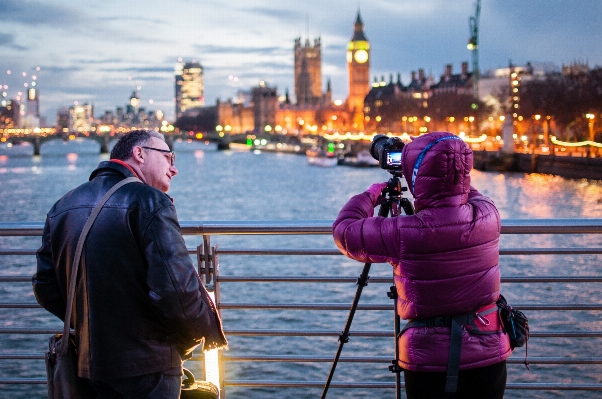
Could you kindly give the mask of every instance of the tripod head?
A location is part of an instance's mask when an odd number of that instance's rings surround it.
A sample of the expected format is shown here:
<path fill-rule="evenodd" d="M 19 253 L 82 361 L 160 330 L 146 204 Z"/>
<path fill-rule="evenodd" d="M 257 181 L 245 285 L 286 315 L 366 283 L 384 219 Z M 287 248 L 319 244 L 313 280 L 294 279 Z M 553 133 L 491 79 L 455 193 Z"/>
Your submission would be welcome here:
<path fill-rule="evenodd" d="M 409 199 L 403 196 L 403 192 L 408 191 L 407 187 L 402 185 L 402 179 L 403 175 L 401 170 L 388 170 L 392 176 L 387 183 L 387 187 L 383 191 L 384 199 L 379 210 L 379 216 L 398 216 L 402 209 L 405 215 L 410 215 L 414 214 L 414 210 L 413 205 Z"/>

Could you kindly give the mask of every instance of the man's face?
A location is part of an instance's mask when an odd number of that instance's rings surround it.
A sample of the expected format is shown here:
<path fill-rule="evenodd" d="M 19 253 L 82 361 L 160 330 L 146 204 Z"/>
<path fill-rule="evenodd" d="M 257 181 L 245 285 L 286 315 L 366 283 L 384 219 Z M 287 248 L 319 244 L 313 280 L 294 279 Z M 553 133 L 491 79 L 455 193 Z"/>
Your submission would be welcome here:
<path fill-rule="evenodd" d="M 163 141 L 153 137 L 150 143 L 142 147 L 149 147 L 155 149 L 142 148 L 145 162 L 139 165 L 142 177 L 146 184 L 150 185 L 164 192 L 169 191 L 171 179 L 179 172 L 173 164 L 171 152 L 157 151 L 159 150 L 170 151 L 168 145 Z"/>

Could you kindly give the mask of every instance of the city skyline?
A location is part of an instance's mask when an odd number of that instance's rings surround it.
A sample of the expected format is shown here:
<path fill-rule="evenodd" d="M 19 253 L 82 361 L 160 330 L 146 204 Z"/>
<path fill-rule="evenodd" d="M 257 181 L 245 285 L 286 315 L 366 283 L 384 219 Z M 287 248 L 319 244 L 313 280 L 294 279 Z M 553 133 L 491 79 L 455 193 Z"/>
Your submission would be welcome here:
<path fill-rule="evenodd" d="M 359 3 L 339 0 L 326 3 L 315 1 L 270 3 L 260 0 L 243 7 L 232 1 L 209 1 L 201 4 L 188 0 L 161 3 L 154 1 L 90 1 L 85 6 L 65 1 L 57 1 L 52 4 L 29 0 L 21 1 L 8 0 L 0 3 L 0 47 L 4 56 L 0 58 L 0 85 L 8 85 L 7 99 L 15 98 L 17 91 L 25 92 L 34 74 L 40 94 L 40 113 L 53 125 L 57 109 L 73 105 L 75 101 L 94 105 L 96 116 L 126 104 L 133 90 L 138 90 L 142 108 L 163 110 L 169 119 L 174 119 L 174 68 L 179 59 L 200 62 L 204 70 L 206 105 L 214 105 L 216 100 L 234 98 L 237 90 L 248 90 L 263 80 L 278 88 L 279 94 L 294 93 L 294 42 L 299 36 L 303 42 L 320 37 L 323 49 L 322 74 L 323 87 L 329 79 L 332 84 L 333 100 L 345 100 L 348 94 L 345 46 L 352 36 Z M 602 66 L 602 28 L 597 20 L 602 11 L 602 3 L 595 0 L 584 0 L 575 4 L 562 0 L 511 1 L 482 2 L 479 30 L 479 59 L 481 71 L 506 67 L 510 61 L 517 64 L 550 62 L 558 67 L 576 62 L 588 63 L 590 67 Z M 456 73 L 463 62 L 472 60 L 470 52 L 466 47 L 469 35 L 468 20 L 475 13 L 475 0 L 452 1 L 432 0 L 421 2 L 380 0 L 359 5 L 367 37 L 372 47 L 371 78 L 400 73 L 404 84 L 408 83 L 411 72 L 421 68 L 438 78 L 443 73 L 446 65 L 451 63 Z"/>

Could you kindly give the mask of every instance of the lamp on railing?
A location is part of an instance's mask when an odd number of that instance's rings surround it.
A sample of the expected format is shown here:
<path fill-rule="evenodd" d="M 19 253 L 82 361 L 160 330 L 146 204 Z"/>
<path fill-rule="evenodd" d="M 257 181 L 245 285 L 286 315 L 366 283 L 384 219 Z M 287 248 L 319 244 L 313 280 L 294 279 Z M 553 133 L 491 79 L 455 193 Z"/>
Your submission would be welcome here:
<path fill-rule="evenodd" d="M 213 383 L 219 389 L 221 388 L 220 381 L 219 353 L 219 349 L 213 349 L 204 353 L 204 380 Z M 213 289 L 207 289 L 208 293 L 212 301 L 215 303 L 215 297 Z"/>

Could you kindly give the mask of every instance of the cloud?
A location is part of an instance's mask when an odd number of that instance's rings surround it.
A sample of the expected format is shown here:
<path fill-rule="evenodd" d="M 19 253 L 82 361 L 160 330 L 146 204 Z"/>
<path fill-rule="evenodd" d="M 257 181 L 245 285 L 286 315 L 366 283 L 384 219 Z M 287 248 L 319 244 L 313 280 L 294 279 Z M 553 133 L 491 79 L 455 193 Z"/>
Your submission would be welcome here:
<path fill-rule="evenodd" d="M 193 46 L 193 47 L 197 53 L 204 54 L 218 55 L 223 54 L 255 54 L 259 55 L 264 54 L 271 54 L 271 55 L 281 53 L 285 51 L 291 52 L 290 48 L 285 50 L 281 47 L 263 47 L 241 46 L 219 46 L 207 44 L 199 44 Z"/>
<path fill-rule="evenodd" d="M 0 33 L 0 47 L 6 47 L 19 51 L 24 51 L 28 50 L 26 47 L 15 44 L 15 38 L 13 34 Z"/>
<path fill-rule="evenodd" d="M 21 23 L 28 26 L 51 25 L 58 26 L 67 25 L 72 25 L 83 18 L 84 15 L 75 9 L 63 7 L 49 2 L 45 2 L 26 0 L 4 0 L 0 2 L 0 21 Z"/>

